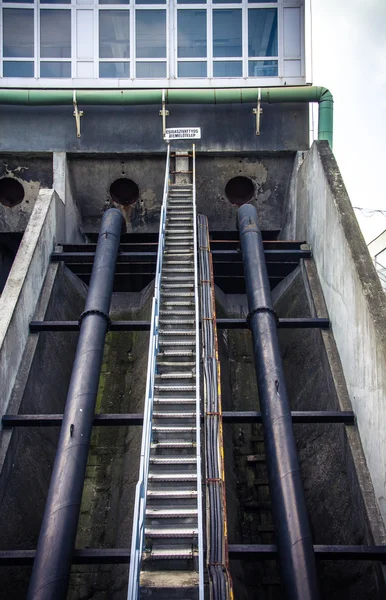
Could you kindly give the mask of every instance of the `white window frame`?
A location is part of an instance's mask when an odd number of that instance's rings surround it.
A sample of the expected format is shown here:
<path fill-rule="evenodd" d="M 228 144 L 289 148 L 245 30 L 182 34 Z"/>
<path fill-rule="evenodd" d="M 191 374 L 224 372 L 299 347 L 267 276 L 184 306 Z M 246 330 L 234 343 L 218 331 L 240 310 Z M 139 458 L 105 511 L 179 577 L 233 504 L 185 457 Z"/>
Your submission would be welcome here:
<path fill-rule="evenodd" d="M 304 0 L 279 0 L 275 3 L 270 2 L 256 3 L 247 1 L 227 3 L 215 3 L 211 0 L 205 3 L 189 4 L 178 4 L 177 0 L 170 0 L 165 4 L 135 4 L 135 0 L 130 0 L 125 4 L 99 4 L 98 0 L 72 0 L 67 4 L 43 4 L 38 0 L 31 3 L 4 2 L 0 0 L 0 28 L 2 32 L 2 22 L 3 8 L 28 8 L 34 10 L 34 32 L 35 54 L 33 59 L 35 76 L 40 70 L 40 9 L 71 10 L 72 33 L 71 38 L 71 59 L 41 59 L 45 62 L 71 62 L 71 78 L 41 78 L 37 76 L 33 78 L 3 78 L 3 45 L 1 39 L 0 58 L 0 88 L 96 88 L 124 89 L 129 88 L 201 88 L 224 87 L 270 87 L 286 85 L 305 85 L 305 61 Z M 177 11 L 180 10 L 207 9 L 207 58 L 184 59 L 184 61 L 207 61 L 207 78 L 177 78 Z M 276 60 L 276 57 L 248 58 L 248 8 L 278 8 L 278 77 L 248 77 L 249 60 Z M 136 10 L 166 10 L 166 42 L 167 46 L 166 59 L 135 59 L 135 18 Z M 99 10 L 130 10 L 130 59 L 99 59 Z M 213 23 L 212 14 L 215 9 L 238 9 L 242 11 L 242 34 L 243 57 L 213 58 Z M 93 43 L 94 55 L 89 59 L 77 58 L 77 10 L 90 10 L 93 15 Z M 284 11 L 287 7 L 300 9 L 300 56 L 284 56 Z M 121 79 L 99 78 L 99 62 L 130 62 L 130 77 Z M 162 79 L 152 78 L 135 78 L 136 62 L 166 62 L 167 77 Z M 213 78 L 213 62 L 222 60 L 242 61 L 243 77 Z M 78 63 L 88 62 L 92 67 L 93 77 L 87 78 L 76 77 Z M 286 62 L 295 61 L 300 68 L 300 76 L 292 77 L 284 76 Z"/>

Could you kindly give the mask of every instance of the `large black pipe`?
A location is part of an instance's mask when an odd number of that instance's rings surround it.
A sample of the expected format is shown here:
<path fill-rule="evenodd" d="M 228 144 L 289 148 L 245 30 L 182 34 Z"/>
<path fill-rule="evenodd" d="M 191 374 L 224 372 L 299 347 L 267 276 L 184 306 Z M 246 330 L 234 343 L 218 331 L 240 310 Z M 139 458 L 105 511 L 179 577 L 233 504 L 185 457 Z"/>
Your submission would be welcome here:
<path fill-rule="evenodd" d="M 105 339 L 109 323 L 109 312 L 121 231 L 124 221 L 122 214 L 116 209 L 110 209 L 103 215 L 85 309 L 81 316 L 80 332 L 53 470 L 41 528 L 27 600 L 66 600 L 78 522 L 94 414 Z"/>
<path fill-rule="evenodd" d="M 273 307 L 263 248 L 261 232 L 258 226 L 256 209 L 250 205 L 243 205 L 238 212 L 238 222 L 249 309 L 249 319 L 253 342 L 253 346 L 265 445 L 267 466 L 281 577 L 286 598 L 290 600 L 317 600 L 319 596 L 313 547 L 292 426 L 292 421 L 278 342 L 276 317 Z"/>

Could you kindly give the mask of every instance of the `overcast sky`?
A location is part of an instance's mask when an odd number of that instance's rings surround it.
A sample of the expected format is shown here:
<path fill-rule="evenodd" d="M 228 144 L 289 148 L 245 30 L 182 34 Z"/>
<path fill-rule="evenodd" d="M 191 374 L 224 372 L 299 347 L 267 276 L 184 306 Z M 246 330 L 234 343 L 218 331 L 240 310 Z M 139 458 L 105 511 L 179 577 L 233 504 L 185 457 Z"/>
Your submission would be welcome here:
<path fill-rule="evenodd" d="M 361 207 L 386 209 L 386 0 L 312 0 L 313 84 L 328 87 L 334 96 L 334 151 L 353 205 Z M 359 211 L 355 211 L 367 243 L 386 229 L 386 218 L 379 214 L 366 218 Z"/>

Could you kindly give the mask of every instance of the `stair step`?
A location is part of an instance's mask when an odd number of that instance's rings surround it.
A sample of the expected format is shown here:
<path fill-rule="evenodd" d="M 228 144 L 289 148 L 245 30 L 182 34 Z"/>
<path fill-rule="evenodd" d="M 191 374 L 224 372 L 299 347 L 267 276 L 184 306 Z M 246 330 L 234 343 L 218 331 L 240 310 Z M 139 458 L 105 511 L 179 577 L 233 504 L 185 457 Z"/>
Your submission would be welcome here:
<path fill-rule="evenodd" d="M 185 319 L 187 320 L 177 319 L 174 320 L 170 319 L 162 319 L 162 325 L 194 325 L 195 323 L 195 319 Z"/>
<path fill-rule="evenodd" d="M 190 297 L 194 297 L 194 292 L 181 292 L 177 294 L 175 293 L 177 292 L 163 292 L 162 295 L 162 297 L 166 297 L 170 298 L 175 297 L 182 297 L 186 298 Z"/>
<path fill-rule="evenodd" d="M 153 419 L 161 419 L 165 418 L 172 419 L 196 419 L 196 414 L 195 412 L 185 413 L 177 413 L 165 412 L 161 413 L 157 412 L 158 413 L 153 413 Z"/>
<path fill-rule="evenodd" d="M 158 405 L 170 405 L 189 404 L 196 404 L 196 398 L 161 398 L 155 397 L 154 399 L 154 403 Z"/>
<path fill-rule="evenodd" d="M 161 361 L 157 360 L 157 366 L 165 368 L 170 367 L 181 367 L 179 366 L 188 367 L 192 367 L 192 369 L 195 365 L 195 362 L 169 361 Z"/>
<path fill-rule="evenodd" d="M 172 283 L 166 282 L 165 284 L 162 280 L 161 284 L 161 288 L 170 289 L 190 288 L 194 288 L 194 282 L 188 282 L 182 283 L 184 282 L 176 283 Z"/>
<path fill-rule="evenodd" d="M 173 518 L 171 519 L 186 518 L 196 517 L 198 513 L 197 508 L 189 509 L 177 508 L 167 509 L 162 508 L 158 509 L 154 508 L 148 508 L 145 515 L 151 518 L 164 519 Z"/>
<path fill-rule="evenodd" d="M 149 473 L 148 478 L 149 481 L 166 483 L 171 482 L 186 482 L 197 481 L 197 473 L 169 473 L 165 474 L 161 473 Z"/>
<path fill-rule="evenodd" d="M 189 336 L 195 336 L 195 331 L 190 328 L 189 328 L 185 330 L 177 329 L 159 329 L 159 334 L 162 335 L 174 335 L 178 336 L 182 335 Z"/>
<path fill-rule="evenodd" d="M 185 559 L 190 559 L 194 557 L 194 552 L 192 547 L 186 547 L 186 549 L 177 549 L 179 548 L 173 549 L 174 548 L 166 549 L 153 549 L 151 552 L 151 560 L 162 560 Z"/>
<path fill-rule="evenodd" d="M 179 391 L 184 392 L 195 391 L 196 387 L 195 385 L 180 385 L 178 384 L 174 385 L 160 384 L 156 383 L 153 388 L 157 391 Z"/>
<path fill-rule="evenodd" d="M 170 340 L 164 339 L 166 340 L 160 339 L 158 343 L 162 346 L 191 346 L 195 347 L 195 340 L 190 341 L 180 340 L 176 341 Z"/>
<path fill-rule="evenodd" d="M 161 456 L 163 457 L 155 456 L 150 456 L 150 464 L 164 464 L 168 465 L 183 464 L 196 464 L 197 460 L 196 456 L 188 457 L 184 457 L 172 455 L 170 456 Z M 189 496 L 180 496 L 183 497 L 191 497 Z M 183 494 L 187 494 L 184 491 Z"/>
<path fill-rule="evenodd" d="M 195 374 L 191 371 L 189 372 L 169 372 L 157 374 L 156 377 L 162 379 L 191 379 L 195 377 Z M 181 362 L 181 366 L 185 366 L 185 364 Z"/>
<path fill-rule="evenodd" d="M 191 449 L 196 447 L 196 443 L 193 441 L 164 441 L 160 442 L 153 442 L 150 447 L 154 450 L 173 449 L 177 449 L 182 450 L 187 449 Z"/>

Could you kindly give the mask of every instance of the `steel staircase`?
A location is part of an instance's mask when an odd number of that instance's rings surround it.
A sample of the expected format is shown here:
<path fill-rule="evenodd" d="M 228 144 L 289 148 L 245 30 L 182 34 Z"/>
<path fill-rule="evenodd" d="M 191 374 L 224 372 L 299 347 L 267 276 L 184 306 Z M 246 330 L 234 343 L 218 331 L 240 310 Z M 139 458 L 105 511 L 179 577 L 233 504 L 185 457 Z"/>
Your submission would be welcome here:
<path fill-rule="evenodd" d="M 198 305 L 195 197 L 194 173 L 188 176 L 192 181 L 180 185 L 178 176 L 189 171 L 178 172 L 179 164 L 187 164 L 186 155 L 181 160 L 177 154 L 175 159 L 174 184 L 165 183 L 164 222 L 160 229 L 159 258 L 159 277 L 156 286 L 152 320 L 154 350 L 150 349 L 148 378 L 149 382 L 148 402 L 150 411 L 149 431 L 143 433 L 143 453 L 142 476 L 147 478 L 137 503 L 142 506 L 142 514 L 134 515 L 142 529 L 141 535 L 135 540 L 133 535 L 132 554 L 135 546 L 135 558 L 141 566 L 131 564 L 129 584 L 129 599 L 150 596 L 155 599 L 203 599 L 203 570 L 200 441 Z"/>

